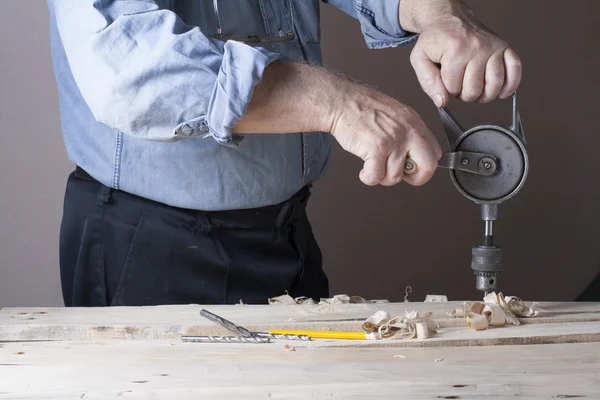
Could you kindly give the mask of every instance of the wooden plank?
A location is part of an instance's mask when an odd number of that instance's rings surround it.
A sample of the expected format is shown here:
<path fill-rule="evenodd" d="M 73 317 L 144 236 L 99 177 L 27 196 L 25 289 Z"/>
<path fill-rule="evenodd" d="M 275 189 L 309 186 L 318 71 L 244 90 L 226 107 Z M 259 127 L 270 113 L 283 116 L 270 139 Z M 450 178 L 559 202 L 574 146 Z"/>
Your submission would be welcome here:
<path fill-rule="evenodd" d="M 176 338 L 180 336 L 197 334 L 218 335 L 229 334 L 226 330 L 199 316 L 198 312 L 203 306 L 195 305 L 179 306 L 92 308 L 8 308 L 0 310 L 0 341 L 47 340 L 153 339 Z M 446 314 L 463 302 L 443 303 L 404 303 L 370 304 L 274 306 L 251 306 L 247 305 L 225 306 L 204 306 L 205 308 L 253 331 L 264 331 L 270 328 L 287 329 L 344 330 L 359 331 L 363 320 L 381 308 L 393 315 L 401 315 L 407 310 L 417 310 L 422 314 L 430 310 L 441 328 L 464 327 L 465 320 L 449 318 Z M 600 323 L 600 303 L 540 303 L 540 307 L 546 311 L 536 318 L 522 319 L 523 324 Z"/>
<path fill-rule="evenodd" d="M 189 399 L 193 398 L 228 399 L 356 399 L 373 398 L 378 399 L 511 398 L 519 396 L 530 399 L 573 398 L 600 398 L 600 343 L 552 345 L 457 348 L 420 348 L 404 349 L 382 348 L 298 348 L 293 352 L 284 351 L 280 344 L 252 345 L 189 344 L 174 340 L 136 341 L 93 341 L 5 343 L 0 349 L 0 400 L 33 399 Z M 394 358 L 399 354 L 406 358 Z"/>

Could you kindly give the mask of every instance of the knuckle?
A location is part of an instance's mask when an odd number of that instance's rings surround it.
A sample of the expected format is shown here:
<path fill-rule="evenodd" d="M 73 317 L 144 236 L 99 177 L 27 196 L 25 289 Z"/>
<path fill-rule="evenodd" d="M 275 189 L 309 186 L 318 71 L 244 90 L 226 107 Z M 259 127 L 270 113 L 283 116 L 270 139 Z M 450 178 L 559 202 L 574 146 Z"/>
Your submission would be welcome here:
<path fill-rule="evenodd" d="M 516 68 L 522 68 L 522 62 L 519 56 L 513 51 L 509 48 L 505 51 L 504 63 L 508 66 Z"/>
<path fill-rule="evenodd" d="M 455 54 L 463 51 L 465 46 L 464 47 L 464 42 L 461 38 L 455 36 L 447 38 L 447 44 L 449 51 Z"/>
<path fill-rule="evenodd" d="M 488 46 L 488 42 L 482 38 L 477 36 L 470 40 L 470 48 L 476 52 L 478 53 L 484 51 Z"/>

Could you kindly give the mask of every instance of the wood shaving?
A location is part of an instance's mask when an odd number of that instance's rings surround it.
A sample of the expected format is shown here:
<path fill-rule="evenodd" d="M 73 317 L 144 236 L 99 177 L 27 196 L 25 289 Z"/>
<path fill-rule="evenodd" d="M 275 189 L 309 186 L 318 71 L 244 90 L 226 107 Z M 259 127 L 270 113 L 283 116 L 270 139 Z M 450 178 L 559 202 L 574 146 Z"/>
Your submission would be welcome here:
<path fill-rule="evenodd" d="M 385 323 L 391 319 L 390 315 L 386 311 L 380 310 L 373 315 L 366 319 L 362 326 L 362 329 L 367 332 L 375 332 L 378 328 L 380 326 Z"/>
<path fill-rule="evenodd" d="M 448 302 L 448 299 L 446 295 L 426 295 L 425 302 Z"/>
<path fill-rule="evenodd" d="M 416 335 L 418 339 L 425 339 L 429 337 L 429 330 L 426 323 L 420 322 L 415 324 L 416 328 Z"/>
<path fill-rule="evenodd" d="M 486 330 L 489 326 L 489 322 L 487 318 L 483 315 L 472 312 L 469 312 L 466 318 L 467 318 L 467 326 L 468 326 L 478 331 Z"/>
<path fill-rule="evenodd" d="M 419 338 L 425 338 L 429 337 L 431 333 L 435 333 L 436 323 L 431 319 L 432 313 L 427 313 L 421 317 L 416 310 L 407 310 L 403 316 L 391 317 L 386 311 L 379 310 L 365 321 L 362 326 L 363 330 L 367 332 L 377 332 L 379 337 L 383 339 L 390 338 L 398 339 Z"/>
<path fill-rule="evenodd" d="M 321 298 L 319 304 L 349 304 L 350 302 L 350 296 L 343 294 L 339 294 L 341 295 L 335 295 L 334 297 L 330 298 Z"/>
<path fill-rule="evenodd" d="M 489 326 L 503 326 L 505 322 L 506 317 L 504 312 L 501 307 L 495 304 L 485 304 L 485 306 L 483 309 L 482 314 L 486 317 L 489 322 Z"/>
<path fill-rule="evenodd" d="M 499 306 L 505 314 L 505 318 L 506 322 L 516 325 L 520 325 L 519 317 L 534 317 L 538 315 L 541 310 L 534 304 L 531 306 L 527 306 L 524 301 L 517 297 L 511 296 L 504 297 L 503 293 L 497 293 L 493 292 L 484 297 L 484 301 L 488 304 L 493 304 Z"/>
<path fill-rule="evenodd" d="M 471 303 L 469 302 L 464 302 L 462 306 L 454 309 L 449 313 L 447 313 L 447 315 L 453 318 L 462 318 L 466 317 L 471 308 Z"/>
<path fill-rule="evenodd" d="M 469 310 L 470 313 L 481 314 L 482 314 L 485 304 L 477 302 L 473 304 L 472 304 Z"/>
<path fill-rule="evenodd" d="M 268 298 L 268 305 L 296 305 L 300 304 L 305 305 L 317 305 L 315 304 L 324 305 L 351 304 L 383 303 L 389 303 L 389 300 L 368 300 L 358 296 L 350 296 L 343 294 L 337 295 L 331 298 L 321 298 L 318 304 L 314 299 L 306 297 L 299 297 L 293 298 L 288 294 L 277 296 L 278 297 Z"/>
<path fill-rule="evenodd" d="M 484 330 L 491 326 L 502 326 L 506 323 L 520 325 L 519 317 L 535 317 L 542 311 L 535 302 L 531 306 L 527 306 L 524 301 L 517 297 L 513 296 L 504 297 L 502 293 L 491 292 L 484 297 L 484 303 L 477 302 L 472 304 L 469 302 L 464 302 L 462 306 L 454 309 L 446 315 L 456 318 L 466 318 L 467 326 L 477 330 Z"/>
<path fill-rule="evenodd" d="M 290 296 L 287 293 L 286 295 L 282 295 L 277 297 L 271 298 L 268 299 L 268 304 L 271 305 L 295 305 L 297 304 L 295 300 Z"/>
<path fill-rule="evenodd" d="M 295 347 L 292 346 L 288 344 L 284 345 L 283 347 L 285 351 L 289 351 L 291 352 L 295 351 Z"/>
<path fill-rule="evenodd" d="M 412 294 L 412 288 L 411 286 L 407 286 L 405 289 L 405 293 L 404 302 L 409 302 L 408 297 L 411 292 Z"/>
<path fill-rule="evenodd" d="M 407 357 L 403 355 L 394 355 L 393 358 L 404 359 L 408 358 Z"/>

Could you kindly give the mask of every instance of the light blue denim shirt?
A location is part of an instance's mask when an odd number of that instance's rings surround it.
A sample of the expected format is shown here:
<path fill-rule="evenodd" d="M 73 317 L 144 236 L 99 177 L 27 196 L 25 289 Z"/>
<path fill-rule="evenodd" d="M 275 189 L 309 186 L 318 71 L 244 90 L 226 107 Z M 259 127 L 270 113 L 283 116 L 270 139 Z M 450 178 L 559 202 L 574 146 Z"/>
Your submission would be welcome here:
<path fill-rule="evenodd" d="M 296 32 L 294 41 L 252 45 L 232 41 L 224 42 L 210 38 L 218 31 L 212 0 L 49 0 L 53 64 L 58 85 L 63 134 L 69 158 L 104 185 L 173 206 L 207 211 L 251 208 L 276 204 L 288 198 L 304 186 L 312 183 L 322 174 L 330 154 L 332 137 L 326 133 L 232 136 L 232 129 L 244 114 L 255 87 L 270 62 L 280 59 L 321 64 L 319 0 L 290 0 L 291 11 L 286 0 L 218 0 L 221 27 L 226 34 L 274 36 L 292 29 Z M 372 49 L 408 44 L 416 38 L 401 29 L 398 16 L 399 0 L 328 0 L 332 4 L 359 20 L 367 45 Z"/>

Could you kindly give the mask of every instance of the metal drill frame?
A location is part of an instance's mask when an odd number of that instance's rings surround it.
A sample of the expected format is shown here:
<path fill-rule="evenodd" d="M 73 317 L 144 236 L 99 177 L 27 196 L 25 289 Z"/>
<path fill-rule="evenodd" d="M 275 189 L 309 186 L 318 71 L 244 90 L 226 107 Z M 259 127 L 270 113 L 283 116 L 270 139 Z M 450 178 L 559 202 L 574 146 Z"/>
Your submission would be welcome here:
<path fill-rule="evenodd" d="M 524 165 L 523 174 L 519 183 L 510 193 L 499 199 L 489 200 L 480 199 L 471 195 L 464 190 L 457 180 L 453 169 L 449 170 L 450 177 L 453 184 L 462 195 L 476 203 L 482 205 L 488 205 L 499 204 L 511 198 L 523 187 L 529 172 L 529 159 L 527 151 L 525 147 L 526 141 L 518 107 L 516 91 L 513 97 L 513 122 L 511 127 L 507 128 L 497 125 L 479 125 L 465 131 L 465 130 L 451 113 L 445 108 L 440 109 L 439 112 L 445 129 L 448 142 L 453 153 L 457 151 L 463 141 L 471 135 L 483 130 L 493 130 L 501 132 L 509 137 L 516 142 L 523 156 Z"/>
<path fill-rule="evenodd" d="M 517 102 L 516 92 L 513 96 L 513 112 L 512 125 L 509 129 L 496 125 L 479 125 L 465 131 L 458 122 L 447 109 L 440 109 L 439 111 L 451 150 L 439 163 L 440 167 L 449 168 L 449 172 L 452 183 L 462 195 L 479 205 L 481 210 L 481 218 L 485 223 L 484 245 L 472 247 L 471 267 L 476 279 L 476 288 L 486 293 L 490 290 L 496 290 L 498 278 L 503 268 L 503 251 L 500 246 L 495 246 L 493 242 L 493 222 L 498 218 L 498 205 L 514 196 L 524 186 L 529 170 L 529 158 L 525 147 L 526 141 Z M 460 159 L 458 154 L 463 152 L 461 145 L 465 139 L 482 131 L 491 131 L 505 135 L 518 145 L 518 149 L 523 162 L 522 169 L 522 174 L 516 186 L 502 193 L 498 198 L 487 200 L 473 196 L 464 189 L 456 177 L 456 169 L 468 173 L 481 173 L 481 170 L 465 170 L 456 162 Z M 502 154 L 479 154 L 476 148 L 474 152 L 470 150 L 469 154 L 474 155 L 478 154 L 495 162 L 494 157 L 502 161 Z M 492 176 L 496 173 L 496 169 L 493 174 L 485 175 Z"/>

